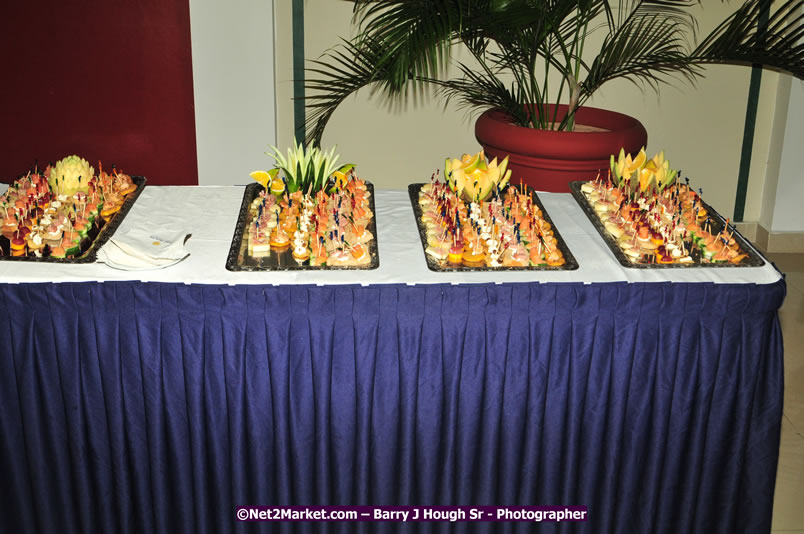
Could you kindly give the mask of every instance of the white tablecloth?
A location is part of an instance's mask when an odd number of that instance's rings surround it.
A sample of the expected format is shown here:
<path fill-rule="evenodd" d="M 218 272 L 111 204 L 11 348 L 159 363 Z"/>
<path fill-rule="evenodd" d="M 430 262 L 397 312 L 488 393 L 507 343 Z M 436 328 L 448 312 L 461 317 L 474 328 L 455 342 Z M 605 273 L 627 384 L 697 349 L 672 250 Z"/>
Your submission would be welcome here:
<path fill-rule="evenodd" d="M 380 263 L 379 269 L 367 271 L 299 271 L 231 272 L 226 270 L 225 265 L 245 187 L 233 186 L 191 187 L 183 186 L 147 186 L 120 227 L 164 227 L 186 228 L 192 235 L 186 246 L 191 254 L 186 260 L 166 269 L 150 271 L 120 271 L 102 264 L 66 265 L 30 262 L 0 261 L 0 282 L 10 283 L 127 280 L 205 284 L 369 284 L 395 283 L 418 284 L 438 283 L 541 282 L 697 282 L 770 284 L 780 280 L 781 274 L 770 264 L 760 267 L 726 268 L 661 269 L 652 270 L 623 268 L 570 194 L 539 193 L 543 204 L 581 267 L 574 271 L 557 271 L 446 273 L 432 272 L 427 267 L 407 191 L 377 190 L 375 199 Z"/>

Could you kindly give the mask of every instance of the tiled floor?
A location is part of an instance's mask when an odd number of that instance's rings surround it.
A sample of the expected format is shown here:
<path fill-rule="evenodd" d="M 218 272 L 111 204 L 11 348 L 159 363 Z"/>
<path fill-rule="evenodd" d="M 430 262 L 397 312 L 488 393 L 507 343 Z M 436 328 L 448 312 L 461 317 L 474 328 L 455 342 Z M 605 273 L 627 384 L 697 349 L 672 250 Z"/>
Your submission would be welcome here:
<path fill-rule="evenodd" d="M 784 415 L 775 496 L 772 527 L 772 533 L 804 533 L 804 254 L 769 254 L 769 256 L 786 275 L 788 293 L 780 314 L 785 350 L 784 362 L 785 370 Z"/>

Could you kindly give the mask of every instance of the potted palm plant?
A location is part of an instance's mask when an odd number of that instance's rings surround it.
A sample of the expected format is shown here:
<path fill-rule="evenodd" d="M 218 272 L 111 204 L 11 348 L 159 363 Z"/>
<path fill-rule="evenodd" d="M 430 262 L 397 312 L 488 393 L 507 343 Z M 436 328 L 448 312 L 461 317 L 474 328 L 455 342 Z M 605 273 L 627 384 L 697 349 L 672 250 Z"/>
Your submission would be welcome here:
<path fill-rule="evenodd" d="M 760 64 L 804 77 L 803 0 L 746 0 L 701 40 L 691 10 L 699 1 L 687 0 L 351 0 L 354 4 L 353 24 L 357 32 L 313 62 L 307 84 L 307 142 L 318 144 L 329 119 L 340 104 L 356 91 L 371 84 L 387 97 L 402 98 L 410 91 L 434 86 L 440 96 L 482 113 L 474 130 L 488 157 L 509 155 L 513 175 L 542 190 L 566 191 L 568 181 L 587 178 L 608 165 L 609 156 L 622 148 L 634 153 L 647 143 L 647 133 L 639 121 L 629 116 L 583 105 L 603 84 L 616 79 L 625 79 L 655 88 L 671 79 L 700 77 L 706 64 Z M 459 46 L 468 51 L 473 61 L 458 61 L 451 52 Z M 448 76 L 449 67 L 458 68 L 459 76 Z"/>

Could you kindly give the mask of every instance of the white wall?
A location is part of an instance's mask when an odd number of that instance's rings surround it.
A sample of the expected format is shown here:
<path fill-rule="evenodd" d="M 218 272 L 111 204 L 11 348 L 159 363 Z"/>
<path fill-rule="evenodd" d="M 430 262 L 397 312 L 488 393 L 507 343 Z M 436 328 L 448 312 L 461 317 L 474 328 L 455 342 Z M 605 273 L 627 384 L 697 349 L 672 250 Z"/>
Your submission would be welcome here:
<path fill-rule="evenodd" d="M 784 136 L 775 202 L 770 230 L 774 232 L 804 232 L 804 81 L 795 79 L 791 83 Z"/>
<path fill-rule="evenodd" d="M 276 124 L 274 66 L 274 0 L 190 0 L 191 37 L 199 181 L 199 185 L 230 184 L 243 184 L 251 182 L 250 171 L 270 167 L 271 159 L 264 155 L 270 144 L 276 144 Z"/>

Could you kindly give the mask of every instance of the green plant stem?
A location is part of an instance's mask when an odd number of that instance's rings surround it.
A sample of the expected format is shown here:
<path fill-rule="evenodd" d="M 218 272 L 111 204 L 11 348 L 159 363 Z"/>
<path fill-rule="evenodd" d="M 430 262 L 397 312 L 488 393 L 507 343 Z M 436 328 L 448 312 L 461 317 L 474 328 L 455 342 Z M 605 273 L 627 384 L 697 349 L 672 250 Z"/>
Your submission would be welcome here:
<path fill-rule="evenodd" d="M 529 65 L 528 78 L 530 83 L 523 83 L 526 81 L 522 79 L 522 86 L 528 88 L 529 88 L 526 95 L 526 106 L 528 107 L 528 111 L 530 122 L 534 128 L 538 126 L 533 117 L 538 116 L 539 123 L 538 127 L 542 128 L 541 119 L 542 118 L 540 107 L 544 100 L 544 95 L 542 94 L 536 81 L 535 74 L 532 65 Z"/>
<path fill-rule="evenodd" d="M 575 71 L 575 79 L 579 81 L 580 75 L 580 69 L 583 55 L 585 40 L 588 34 L 588 18 L 584 25 L 583 31 L 581 32 L 579 42 L 579 50 L 576 58 Z"/>
<path fill-rule="evenodd" d="M 545 106 L 549 105 L 549 82 L 550 62 L 549 60 L 551 56 L 550 47 L 550 42 L 551 38 L 547 39 L 544 46 L 545 69 L 545 73 L 543 85 L 544 89 L 544 98 L 541 106 L 539 119 L 541 128 L 545 129 L 554 123 L 555 119 L 554 117 L 552 121 L 548 122 L 546 110 Z"/>
<path fill-rule="evenodd" d="M 576 32 L 576 42 L 579 42 L 578 51 L 575 62 L 574 78 L 574 82 L 571 93 L 567 116 L 569 119 L 568 126 L 568 130 L 573 131 L 575 124 L 575 113 L 579 105 L 580 81 L 580 70 L 582 59 L 585 40 L 588 34 L 588 18 L 586 18 L 583 29 L 580 33 L 580 38 Z"/>
<path fill-rule="evenodd" d="M 566 84 L 566 78 L 562 76 L 558 92 L 553 111 L 553 115 L 551 121 L 551 127 L 555 127 L 554 126 L 557 120 L 559 107 L 558 105 L 562 99 L 563 95 L 564 88 Z"/>
<path fill-rule="evenodd" d="M 559 34 L 557 41 L 561 49 L 564 56 L 564 65 L 567 67 L 562 71 L 562 76 L 565 80 L 569 78 L 571 94 L 570 100 L 572 100 L 572 95 L 578 82 L 572 78 L 572 72 L 567 73 L 567 70 L 572 68 L 573 56 L 572 51 L 576 45 L 580 28 L 576 28 L 576 37 L 569 51 Z M 565 130 L 567 126 L 567 120 L 570 116 L 569 109 L 568 112 L 557 129 L 560 130 Z"/>
<path fill-rule="evenodd" d="M 571 51 L 575 52 L 575 69 L 570 73 L 573 77 L 570 86 L 570 97 L 567 112 L 565 119 L 562 123 L 566 122 L 566 128 L 569 132 L 574 130 L 574 117 L 573 98 L 575 98 L 579 75 L 580 56 L 582 52 L 583 39 L 585 38 L 585 29 L 581 33 L 580 25 L 576 25 L 573 43 Z M 581 11 L 579 6 L 576 12 L 579 18 L 581 15 Z"/>

